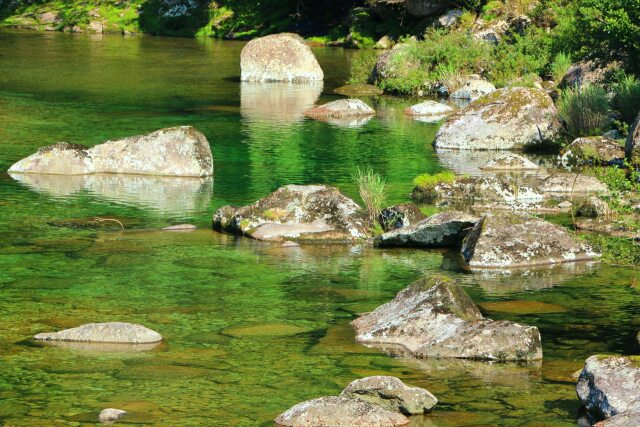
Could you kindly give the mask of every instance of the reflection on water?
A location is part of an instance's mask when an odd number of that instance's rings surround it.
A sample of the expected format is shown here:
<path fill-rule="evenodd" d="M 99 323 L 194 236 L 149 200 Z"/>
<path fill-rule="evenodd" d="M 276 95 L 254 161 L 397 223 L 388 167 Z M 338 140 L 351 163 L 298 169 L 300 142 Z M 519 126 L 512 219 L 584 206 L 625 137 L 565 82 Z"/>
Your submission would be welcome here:
<path fill-rule="evenodd" d="M 495 150 L 483 150 L 485 151 L 437 149 L 436 154 L 439 160 L 444 167 L 453 171 L 459 175 L 479 176 L 488 174 L 479 169 L 484 166 L 490 161 L 494 160 L 504 155 L 505 151 Z M 544 163 L 543 158 L 533 155 L 525 153 L 518 153 L 527 158 L 536 164 Z"/>
<path fill-rule="evenodd" d="M 304 119 L 303 113 L 314 106 L 323 91 L 324 82 L 318 82 L 302 84 L 269 82 L 265 83 L 241 82 L 240 87 L 241 114 L 250 121 L 270 121 L 290 123 Z"/>
<path fill-rule="evenodd" d="M 99 174 L 66 176 L 41 174 L 9 174 L 13 179 L 35 191 L 44 193 L 57 197 L 69 197 L 83 191 L 87 192 L 110 201 L 146 208 L 163 214 L 184 215 L 200 211 L 209 206 L 213 193 L 213 178 L 158 177 L 138 175 L 118 174 Z"/>

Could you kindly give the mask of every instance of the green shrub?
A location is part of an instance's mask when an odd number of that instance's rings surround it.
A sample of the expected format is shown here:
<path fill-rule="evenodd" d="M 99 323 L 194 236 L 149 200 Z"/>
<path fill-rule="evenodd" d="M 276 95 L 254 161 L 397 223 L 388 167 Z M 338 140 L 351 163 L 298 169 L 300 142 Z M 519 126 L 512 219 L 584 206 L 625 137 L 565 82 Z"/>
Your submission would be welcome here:
<path fill-rule="evenodd" d="M 456 177 L 454 173 L 450 171 L 445 171 L 435 174 L 422 174 L 413 179 L 413 185 L 422 189 L 428 189 L 433 187 L 441 183 L 451 183 L 455 181 Z"/>
<path fill-rule="evenodd" d="M 553 61 L 550 65 L 550 70 L 549 74 L 553 81 L 558 85 L 562 80 L 571 66 L 572 62 L 570 56 L 565 53 L 561 52 L 555 56 Z"/>
<path fill-rule="evenodd" d="M 371 167 L 364 169 L 358 168 L 354 176 L 354 180 L 358 186 L 359 192 L 369 215 L 369 220 L 372 227 L 377 223 L 378 218 L 386 200 L 386 182 L 379 174 L 375 173 Z"/>
<path fill-rule="evenodd" d="M 611 87 L 614 94 L 611 103 L 613 109 L 618 115 L 622 121 L 629 125 L 634 122 L 640 110 L 640 81 L 635 76 L 622 73 L 615 77 L 614 81 Z"/>
<path fill-rule="evenodd" d="M 372 79 L 372 72 L 376 64 L 378 57 L 378 52 L 371 50 L 365 50 L 351 61 L 350 76 L 348 83 L 351 84 L 363 84 L 370 83 Z"/>
<path fill-rule="evenodd" d="M 608 130 L 611 123 L 611 110 L 606 90 L 599 86 L 591 85 L 581 88 L 570 88 L 562 91 L 557 104 L 559 116 L 565 124 L 567 135 L 571 138 L 599 135 L 604 131 Z"/>

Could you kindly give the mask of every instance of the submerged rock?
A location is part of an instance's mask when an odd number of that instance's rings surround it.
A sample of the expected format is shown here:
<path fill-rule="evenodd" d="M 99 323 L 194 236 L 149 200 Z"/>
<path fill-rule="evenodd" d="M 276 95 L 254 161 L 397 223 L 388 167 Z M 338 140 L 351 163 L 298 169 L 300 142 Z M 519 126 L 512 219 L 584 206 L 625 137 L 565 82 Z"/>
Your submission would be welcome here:
<path fill-rule="evenodd" d="M 538 170 L 539 166 L 523 156 L 511 153 L 506 154 L 501 156 L 488 162 L 483 166 L 480 169 L 488 171 L 521 171 Z"/>
<path fill-rule="evenodd" d="M 375 115 L 375 110 L 359 99 L 340 99 L 306 111 L 304 115 L 311 118 L 321 119 L 324 118 L 332 118 L 337 119 L 351 117 L 359 117 Z"/>
<path fill-rule="evenodd" d="M 565 228 L 532 216 L 510 212 L 489 213 L 479 221 L 465 239 L 462 248 L 462 254 L 466 263 L 473 269 L 492 268 L 511 268 L 562 263 L 595 259 L 600 256 L 589 245 L 571 236 Z"/>
<path fill-rule="evenodd" d="M 377 96 L 383 94 L 383 90 L 374 85 L 366 84 L 352 84 L 338 87 L 334 92 L 344 96 L 353 97 L 358 97 Z"/>
<path fill-rule="evenodd" d="M 290 240 L 297 241 L 318 241 L 351 242 L 366 237 L 367 225 L 366 217 L 359 206 L 352 200 L 340 193 L 336 188 L 319 185 L 302 186 L 298 185 L 288 185 L 251 205 L 240 208 L 226 206 L 217 210 L 214 214 L 212 222 L 215 230 L 252 237 L 259 240 L 280 241 Z"/>
<path fill-rule="evenodd" d="M 191 231 L 196 229 L 198 228 L 194 225 L 190 224 L 176 224 L 178 225 L 167 226 L 169 227 L 165 227 L 161 230 L 168 231 Z"/>
<path fill-rule="evenodd" d="M 495 91 L 478 99 L 449 117 L 437 133 L 434 143 L 435 148 L 490 150 L 522 149 L 529 146 L 538 145 L 555 136 L 557 132 L 557 114 L 553 101 L 544 90 L 532 88 L 508 88 Z"/>
<path fill-rule="evenodd" d="M 640 357 L 628 356 L 593 356 L 588 358 L 578 380 L 576 389 L 579 398 L 589 413 L 597 417 L 606 418 L 612 417 L 623 413 L 640 412 Z"/>
<path fill-rule="evenodd" d="M 191 126 L 183 126 L 159 130 L 150 134 L 109 141 L 89 148 L 84 146 L 62 142 L 42 148 L 36 153 L 16 163 L 9 168 L 9 173 L 75 175 L 102 173 L 175 176 L 182 177 L 201 177 L 213 175 L 213 160 L 209 143 L 203 134 Z"/>
<path fill-rule="evenodd" d="M 444 104 L 434 101 L 428 100 L 405 109 L 405 114 L 412 117 L 421 118 L 428 118 L 435 122 L 444 119 L 448 114 L 452 113 L 454 109 Z"/>
<path fill-rule="evenodd" d="M 462 212 L 451 211 L 437 214 L 423 220 L 415 224 L 387 232 L 379 236 L 375 240 L 376 247 L 416 247 L 421 248 L 444 247 L 455 247 L 460 245 L 466 235 L 473 227 L 478 220 L 478 218 Z"/>
<path fill-rule="evenodd" d="M 479 79 L 471 79 L 466 81 L 464 85 L 459 89 L 452 93 L 450 97 L 454 99 L 472 101 L 474 101 L 484 96 L 496 91 L 496 87 L 491 83 L 485 80 Z"/>
<path fill-rule="evenodd" d="M 52 333 L 42 333 L 35 335 L 34 339 L 48 341 L 67 341 L 84 342 L 107 343 L 128 343 L 135 344 L 154 343 L 162 341 L 163 337 L 158 333 L 141 325 L 119 322 L 110 322 L 106 323 L 94 323 L 82 325 L 78 327 Z"/>
<path fill-rule="evenodd" d="M 625 152 L 623 148 L 617 141 L 601 136 L 589 137 L 577 138 L 562 151 L 561 156 L 562 163 L 566 165 L 580 165 L 589 163 L 598 164 L 606 164 L 623 163 L 625 156 Z"/>
<path fill-rule="evenodd" d="M 127 412 L 123 410 L 111 408 L 108 408 L 101 411 L 98 417 L 99 421 L 106 424 L 111 424 L 125 416 Z"/>
<path fill-rule="evenodd" d="M 323 427 L 327 426 L 338 427 L 388 427 L 405 425 L 409 422 L 408 418 L 401 414 L 389 411 L 377 405 L 362 400 L 333 396 L 322 397 L 297 404 L 276 418 L 275 423 L 282 426 L 293 427 Z"/>
<path fill-rule="evenodd" d="M 537 360 L 542 358 L 542 348 L 538 328 L 505 321 L 495 321 L 484 319 L 478 308 L 460 286 L 451 279 L 436 276 L 420 279 L 399 293 L 392 301 L 353 321 L 357 340 L 362 343 L 376 345 L 390 345 L 403 347 L 417 357 L 480 359 L 484 360 Z"/>
<path fill-rule="evenodd" d="M 382 228 L 386 231 L 397 229 L 418 223 L 420 221 L 426 218 L 426 217 L 414 203 L 405 203 L 386 208 L 382 210 L 379 219 Z"/>
<path fill-rule="evenodd" d="M 253 39 L 245 45 L 241 53 L 241 81 L 248 82 L 280 81 L 289 82 L 303 82 L 320 81 L 324 79 L 324 74 L 315 56 L 302 37 L 291 33 L 281 33 Z"/>
<path fill-rule="evenodd" d="M 355 399 L 363 400 L 380 406 L 390 411 L 396 412 L 400 412 L 406 415 L 416 415 L 430 412 L 437 403 L 437 398 L 427 390 L 417 387 L 409 387 L 397 378 L 389 376 L 373 376 L 356 380 L 349 384 L 342 392 L 340 396 Z"/>

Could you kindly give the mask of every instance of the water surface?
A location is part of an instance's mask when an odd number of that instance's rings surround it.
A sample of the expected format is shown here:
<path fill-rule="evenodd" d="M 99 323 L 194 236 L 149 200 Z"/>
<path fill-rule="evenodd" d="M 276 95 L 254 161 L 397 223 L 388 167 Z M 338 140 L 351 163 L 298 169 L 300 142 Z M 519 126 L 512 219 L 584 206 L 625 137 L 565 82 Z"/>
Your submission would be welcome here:
<path fill-rule="evenodd" d="M 357 198 L 352 176 L 357 166 L 371 166 L 388 180 L 391 203 L 407 201 L 414 175 L 450 167 L 460 173 L 474 173 L 483 158 L 450 153 L 437 156 L 430 146 L 438 126 L 409 120 L 401 113 L 412 101 L 388 98 L 370 100 L 380 114 L 362 126 L 346 127 L 303 119 L 299 113 L 314 103 L 337 99 L 331 92 L 346 79 L 351 58 L 359 53 L 340 49 L 315 49 L 328 78 L 323 86 L 241 85 L 238 78 L 241 43 L 155 38 L 0 32 L 0 314 L 0 424 L 14 426 L 92 424 L 101 408 L 116 407 L 132 412 L 132 423 L 156 425 L 268 426 L 280 412 L 305 399 L 337 393 L 351 380 L 368 375 L 393 375 L 432 391 L 441 400 L 434 414 L 414 419 L 413 426 L 575 426 L 579 416 L 573 374 L 592 353 L 639 353 L 633 337 L 640 328 L 640 303 L 634 270 L 582 264 L 515 274 L 469 274 L 461 270 L 454 255 L 440 251 L 378 250 L 362 246 L 316 246 L 293 249 L 218 234 L 208 229 L 212 211 L 225 204 L 247 204 L 286 184 L 327 183 Z M 385 302 L 420 275 L 436 272 L 457 278 L 490 318 L 515 320 L 540 327 L 543 338 L 545 362 L 531 365 L 507 365 L 460 361 L 412 360 L 355 344 L 349 321 Z M 77 177 L 11 177 L 4 172 L 14 162 L 43 146 L 60 140 L 88 144 L 187 123 L 200 129 L 210 140 L 216 164 L 214 180 L 111 176 Z M 162 333 L 167 342 L 150 351 L 126 352 L 36 345 L 28 339 L 35 334 L 89 322 L 118 320 L 141 323 Z M 193 233 L 166 233 L 157 228 L 186 221 L 203 228 Z M 115 222 L 86 227 L 83 218 L 116 218 L 126 226 L 124 232 Z"/>

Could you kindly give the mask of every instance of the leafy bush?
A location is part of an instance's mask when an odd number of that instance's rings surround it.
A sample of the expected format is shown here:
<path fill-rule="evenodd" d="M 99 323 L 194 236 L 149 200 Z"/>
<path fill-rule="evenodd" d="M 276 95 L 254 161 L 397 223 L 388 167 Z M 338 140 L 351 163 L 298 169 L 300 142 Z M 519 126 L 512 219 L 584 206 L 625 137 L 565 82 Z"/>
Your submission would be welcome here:
<path fill-rule="evenodd" d="M 550 76 L 555 83 L 559 84 L 562 80 L 571 66 L 572 62 L 570 56 L 562 52 L 555 56 L 554 60 L 550 65 Z"/>
<path fill-rule="evenodd" d="M 640 81 L 634 76 L 623 73 L 616 76 L 611 88 L 614 93 L 611 103 L 613 109 L 626 124 L 631 125 L 634 121 L 640 111 Z"/>
<path fill-rule="evenodd" d="M 604 131 L 608 130 L 611 120 L 611 110 L 607 93 L 605 89 L 599 86 L 593 85 L 580 88 L 569 88 L 562 91 L 557 103 L 558 111 L 559 116 L 565 124 L 567 134 L 571 138 L 599 135 Z"/>
<path fill-rule="evenodd" d="M 375 226 L 386 199 L 386 182 L 379 174 L 375 173 L 371 167 L 364 169 L 365 170 L 358 168 L 354 176 L 354 180 L 358 186 L 359 193 L 366 207 L 369 217 L 370 225 Z"/>

